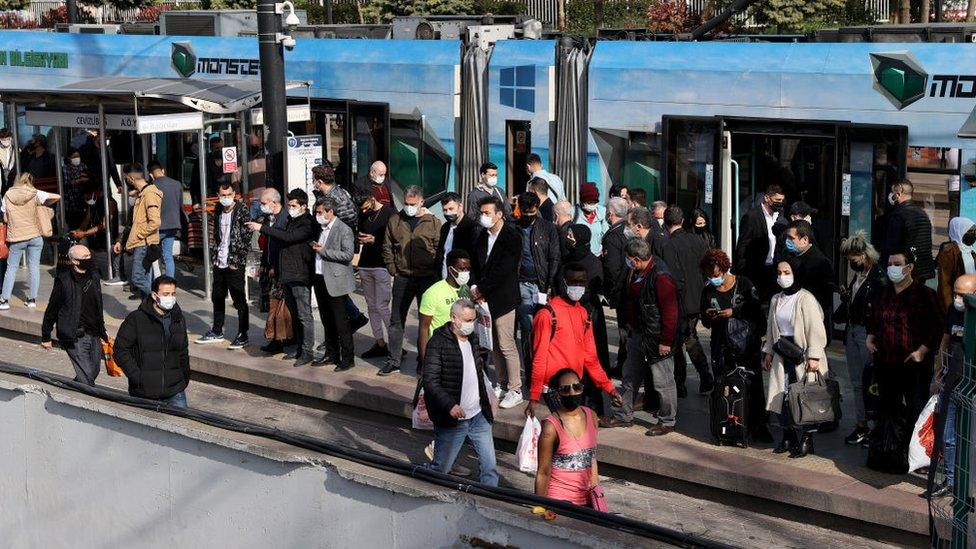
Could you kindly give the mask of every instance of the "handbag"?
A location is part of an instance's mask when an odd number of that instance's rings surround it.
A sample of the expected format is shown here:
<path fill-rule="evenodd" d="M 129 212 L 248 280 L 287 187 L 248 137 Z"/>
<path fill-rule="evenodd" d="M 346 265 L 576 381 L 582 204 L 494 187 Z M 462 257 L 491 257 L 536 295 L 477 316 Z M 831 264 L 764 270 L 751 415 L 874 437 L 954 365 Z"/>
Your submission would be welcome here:
<path fill-rule="evenodd" d="M 35 217 L 40 236 L 45 237 L 51 237 L 53 234 L 53 229 L 52 220 L 54 216 L 54 211 L 49 207 L 41 205 L 37 205 L 35 209 Z"/>
<path fill-rule="evenodd" d="M 817 371 L 815 382 L 808 382 L 809 375 L 804 375 L 802 380 L 790 384 L 787 395 L 791 416 L 795 425 L 812 425 L 833 422 L 840 419 L 836 414 L 834 405 L 835 401 L 835 393 L 839 403 L 839 385 L 827 383 L 823 376 Z"/>
<path fill-rule="evenodd" d="M 734 358 L 744 358 L 750 350 L 755 330 L 755 326 L 753 322 L 743 319 L 732 317 L 727 320 L 726 329 L 726 343 Z M 733 291 L 732 302 L 734 308 L 737 296 L 738 284 L 736 284 L 736 289 Z"/>
<path fill-rule="evenodd" d="M 281 286 L 276 284 L 272 288 L 269 293 L 270 302 L 265 331 L 265 336 L 268 341 L 285 341 L 291 339 L 293 335 L 292 322 L 291 314 L 285 302 Z"/>
<path fill-rule="evenodd" d="M 9 245 L 7 242 L 7 223 L 0 223 L 0 259 L 4 259 L 8 258 L 9 254 Z"/>
<path fill-rule="evenodd" d="M 597 511 L 605 512 L 609 512 L 608 506 L 603 488 L 599 485 L 596 485 L 588 489 L 587 494 L 589 506 Z"/>
<path fill-rule="evenodd" d="M 117 365 L 113 354 L 114 338 L 108 338 L 107 340 L 103 339 L 101 343 L 104 357 L 106 372 L 110 377 L 122 377 L 124 373 L 121 368 Z"/>
<path fill-rule="evenodd" d="M 143 261 L 143 267 L 145 270 L 149 270 L 154 262 L 162 258 L 162 252 L 159 244 L 147 244 L 146 251 Z"/>
<path fill-rule="evenodd" d="M 805 351 L 791 339 L 786 337 L 781 337 L 773 344 L 772 351 L 780 357 L 786 365 L 795 366 L 803 363 L 805 359 Z"/>

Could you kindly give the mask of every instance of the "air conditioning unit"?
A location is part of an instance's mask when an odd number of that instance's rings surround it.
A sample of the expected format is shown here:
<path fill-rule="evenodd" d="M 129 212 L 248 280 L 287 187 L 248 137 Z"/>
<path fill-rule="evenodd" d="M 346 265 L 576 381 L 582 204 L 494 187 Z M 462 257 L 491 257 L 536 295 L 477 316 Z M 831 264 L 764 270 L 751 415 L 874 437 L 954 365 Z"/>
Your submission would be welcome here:
<path fill-rule="evenodd" d="M 476 45 L 486 52 L 497 40 L 511 39 L 515 38 L 515 25 L 472 25 L 467 27 L 467 43 Z"/>
<path fill-rule="evenodd" d="M 295 38 L 340 39 L 390 39 L 390 25 L 372 24 L 342 24 L 326 25 L 300 25 L 290 29 L 288 34 Z M 239 36 L 257 36 L 257 31 L 243 31 Z"/>
<path fill-rule="evenodd" d="M 132 23 L 122 23 L 120 31 L 121 34 L 134 35 L 156 35 L 160 34 L 159 23 L 138 23 L 134 22 Z"/>
<path fill-rule="evenodd" d="M 160 13 L 160 34 L 170 36 L 211 36 L 234 37 L 250 33 L 257 33 L 257 12 L 253 10 L 174 10 Z M 307 12 L 303 10 L 294 10 L 302 25 L 307 24 Z"/>
<path fill-rule="evenodd" d="M 487 26 L 520 25 L 525 18 L 521 16 L 485 16 L 432 15 L 428 16 L 411 16 L 395 17 L 392 24 L 391 35 L 392 39 L 451 40 L 462 40 L 468 37 L 467 29 L 471 26 Z"/>
<path fill-rule="evenodd" d="M 79 34 L 120 34 L 121 25 L 115 24 L 70 24 L 68 27 L 68 33 Z"/>

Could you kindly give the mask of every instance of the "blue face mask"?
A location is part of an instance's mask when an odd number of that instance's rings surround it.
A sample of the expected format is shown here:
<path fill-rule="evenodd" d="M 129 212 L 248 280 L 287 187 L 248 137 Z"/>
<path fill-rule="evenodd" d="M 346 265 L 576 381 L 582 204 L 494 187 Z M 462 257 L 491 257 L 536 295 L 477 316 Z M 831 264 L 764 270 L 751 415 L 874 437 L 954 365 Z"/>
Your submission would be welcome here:
<path fill-rule="evenodd" d="M 798 248 L 792 239 L 787 238 L 785 242 L 786 249 L 790 252 L 795 254 L 799 252 Z"/>
<path fill-rule="evenodd" d="M 721 275 L 721 276 L 709 278 L 709 282 L 714 286 L 718 287 L 719 286 L 723 283 L 725 279 L 725 275 Z"/>
<path fill-rule="evenodd" d="M 632 259 L 630 258 L 626 258 L 625 261 L 626 267 L 629 269 L 634 269 L 635 265 Z"/>

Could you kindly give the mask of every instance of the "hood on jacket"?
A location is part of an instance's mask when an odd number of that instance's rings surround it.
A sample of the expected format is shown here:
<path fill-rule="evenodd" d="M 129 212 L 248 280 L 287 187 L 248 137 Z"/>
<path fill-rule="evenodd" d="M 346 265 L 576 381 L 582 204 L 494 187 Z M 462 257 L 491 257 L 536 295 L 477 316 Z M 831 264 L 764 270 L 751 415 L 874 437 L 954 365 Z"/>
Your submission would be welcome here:
<path fill-rule="evenodd" d="M 23 185 L 21 186 L 15 186 L 8 190 L 4 196 L 11 204 L 18 206 L 24 205 L 35 198 L 37 192 L 36 189 Z"/>

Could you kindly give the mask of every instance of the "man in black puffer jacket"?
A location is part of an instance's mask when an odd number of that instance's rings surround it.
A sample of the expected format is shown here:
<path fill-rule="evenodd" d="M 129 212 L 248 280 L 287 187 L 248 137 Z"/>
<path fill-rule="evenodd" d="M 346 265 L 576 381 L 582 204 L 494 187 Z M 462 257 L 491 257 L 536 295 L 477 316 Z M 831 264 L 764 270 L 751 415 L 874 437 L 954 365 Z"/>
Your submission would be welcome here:
<path fill-rule="evenodd" d="M 493 415 L 485 381 L 482 361 L 477 352 L 479 347 L 474 331 L 476 315 L 473 302 L 467 299 L 459 299 L 451 307 L 451 321 L 436 329 L 426 347 L 422 378 L 425 404 L 435 432 L 434 457 L 429 467 L 444 473 L 450 471 L 465 440 L 470 440 L 477 453 L 480 466 L 480 483 L 497 487 L 498 479 L 492 433 Z"/>
<path fill-rule="evenodd" d="M 113 350 L 115 360 L 129 380 L 129 393 L 133 396 L 156 400 L 175 407 L 186 408 L 187 404 L 185 392 L 190 376 L 187 329 L 183 314 L 176 302 L 176 280 L 163 276 L 153 280 L 151 296 L 144 301 L 137 310 L 128 315 L 119 329 Z"/>
<path fill-rule="evenodd" d="M 913 201 L 913 184 L 905 178 L 892 184 L 888 201 L 893 205 L 887 216 L 887 225 L 885 233 L 885 243 L 880 263 L 883 267 L 888 264 L 888 257 L 895 250 L 909 249 L 915 254 L 916 262 L 913 273 L 913 278 L 923 283 L 935 276 L 935 263 L 932 253 L 932 224 L 928 215 L 919 204 Z"/>

